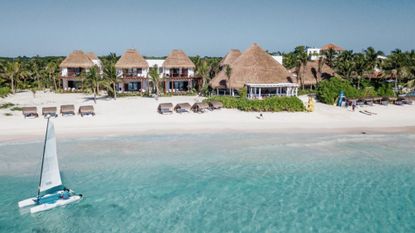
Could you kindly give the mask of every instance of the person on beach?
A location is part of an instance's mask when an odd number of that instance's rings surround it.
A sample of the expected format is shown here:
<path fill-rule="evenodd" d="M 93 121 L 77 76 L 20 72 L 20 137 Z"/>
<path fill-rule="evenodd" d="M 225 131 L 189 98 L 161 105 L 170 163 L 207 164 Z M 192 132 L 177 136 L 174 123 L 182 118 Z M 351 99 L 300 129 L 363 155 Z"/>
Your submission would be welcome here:
<path fill-rule="evenodd" d="M 352 111 L 354 112 L 357 104 L 356 100 L 352 100 Z"/>
<path fill-rule="evenodd" d="M 257 119 L 263 119 L 263 114 L 261 112 L 258 117 L 257 115 Z"/>

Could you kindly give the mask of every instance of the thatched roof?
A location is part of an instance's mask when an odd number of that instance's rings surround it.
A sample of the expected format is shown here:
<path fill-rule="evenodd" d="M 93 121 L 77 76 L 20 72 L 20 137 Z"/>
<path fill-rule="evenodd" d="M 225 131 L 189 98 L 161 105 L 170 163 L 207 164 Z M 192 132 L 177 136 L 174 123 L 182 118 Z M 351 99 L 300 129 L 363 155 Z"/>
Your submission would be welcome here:
<path fill-rule="evenodd" d="M 220 66 L 231 65 L 241 54 L 240 50 L 235 49 L 231 49 L 229 53 L 223 58 L 219 64 Z"/>
<path fill-rule="evenodd" d="M 331 43 L 324 45 L 321 49 L 321 51 L 326 51 L 331 49 L 335 51 L 342 51 L 346 50 L 341 47 Z"/>
<path fill-rule="evenodd" d="M 284 67 L 275 60 L 259 46 L 255 43 L 240 55 L 230 66 L 232 70 L 229 80 L 229 84 L 227 84 L 228 80 L 224 69 L 220 72 L 211 80 L 210 84 L 212 88 L 224 88 L 222 87 L 239 89 L 245 86 L 246 83 L 266 84 L 275 83 L 291 83 L 292 81 L 290 74 Z"/>
<path fill-rule="evenodd" d="M 87 51 L 86 56 L 92 60 L 99 60 L 95 53 L 93 52 L 88 52 Z"/>
<path fill-rule="evenodd" d="M 134 49 L 128 49 L 121 57 L 117 62 L 115 65 L 116 68 L 121 69 L 140 68 L 148 68 L 149 66 L 146 60 Z"/>
<path fill-rule="evenodd" d="M 61 68 L 90 68 L 94 66 L 94 64 L 92 61 L 83 51 L 79 50 L 75 50 L 64 59 L 59 66 Z"/>
<path fill-rule="evenodd" d="M 335 72 L 332 68 L 325 64 L 321 67 L 321 74 L 319 78 L 318 65 L 319 67 L 318 61 L 308 61 L 306 67 L 305 66 L 305 71 L 303 75 L 303 82 L 305 86 L 308 86 L 315 85 L 320 81 L 324 79 L 327 79 L 334 76 Z M 296 68 L 293 68 L 289 70 L 295 77 L 296 73 L 295 75 Z M 295 79 L 298 84 L 300 84 L 300 80 L 296 77 Z"/>
<path fill-rule="evenodd" d="M 166 59 L 163 64 L 163 67 L 166 68 L 195 68 L 195 66 L 194 64 L 184 52 L 185 51 L 179 50 L 173 50 Z"/>

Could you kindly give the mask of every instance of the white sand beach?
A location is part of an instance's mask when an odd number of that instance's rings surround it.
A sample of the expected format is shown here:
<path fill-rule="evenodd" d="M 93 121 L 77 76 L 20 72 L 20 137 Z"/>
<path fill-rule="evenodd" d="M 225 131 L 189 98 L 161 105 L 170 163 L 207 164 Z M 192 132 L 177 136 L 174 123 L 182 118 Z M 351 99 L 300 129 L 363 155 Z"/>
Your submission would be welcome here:
<path fill-rule="evenodd" d="M 232 131 L 294 133 L 305 132 L 320 133 L 329 132 L 373 133 L 380 132 L 415 132 L 415 105 L 397 106 L 393 105 L 385 106 L 378 105 L 361 107 L 354 112 L 343 108 L 317 103 L 315 112 L 309 113 L 290 113 L 286 112 L 274 113 L 263 113 L 264 118 L 260 120 L 256 118 L 259 113 L 225 109 L 207 112 L 203 114 L 191 113 L 164 115 L 158 114 L 156 110 L 159 103 L 168 102 L 175 104 L 183 102 L 188 102 L 192 104 L 203 99 L 202 97 L 190 96 L 160 97 L 157 101 L 153 98 L 139 97 L 125 97 L 115 100 L 107 98 L 99 98 L 95 106 L 90 95 L 80 94 L 58 94 L 47 92 L 38 92 L 34 98 L 32 92 L 22 92 L 0 100 L 0 105 L 9 102 L 16 104 L 20 107 L 27 106 L 36 106 L 40 115 L 42 107 L 54 106 L 58 107 L 64 104 L 74 104 L 77 110 L 80 105 L 94 105 L 96 117 L 66 116 L 53 119 L 58 137 L 105 136 L 111 136 L 127 134 L 148 134 L 179 133 Z M 8 109 L 0 109 L 0 141 L 12 141 L 30 138 L 39 138 L 44 132 L 46 121 L 42 116 L 35 119 L 25 119 L 20 111 L 12 111 Z M 359 110 L 367 110 L 377 114 L 370 116 L 360 113 Z M 5 113 L 12 113 L 12 116 L 6 116 Z M 307 97 L 300 97 L 305 101 Z"/>

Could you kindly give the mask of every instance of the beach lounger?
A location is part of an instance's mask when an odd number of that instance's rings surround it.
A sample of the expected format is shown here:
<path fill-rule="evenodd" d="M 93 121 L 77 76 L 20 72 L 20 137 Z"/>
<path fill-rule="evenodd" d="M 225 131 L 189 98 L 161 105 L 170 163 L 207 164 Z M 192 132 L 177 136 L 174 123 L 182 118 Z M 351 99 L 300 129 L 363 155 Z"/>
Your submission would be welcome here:
<path fill-rule="evenodd" d="M 404 104 L 412 105 L 413 103 L 413 101 L 409 99 L 405 98 L 403 101 Z"/>
<path fill-rule="evenodd" d="M 189 113 L 191 109 L 191 105 L 188 103 L 180 103 L 176 105 L 174 109 L 177 113 Z"/>
<path fill-rule="evenodd" d="M 75 106 L 73 105 L 61 105 L 60 110 L 60 114 L 61 112 L 62 116 L 67 115 L 75 115 Z"/>
<path fill-rule="evenodd" d="M 365 98 L 364 103 L 369 106 L 373 106 L 374 102 L 374 100 L 372 99 L 366 99 Z"/>
<path fill-rule="evenodd" d="M 200 103 L 196 103 L 192 106 L 192 110 L 196 113 L 204 113 L 209 107 L 210 106 L 206 103 L 202 102 Z"/>
<path fill-rule="evenodd" d="M 160 114 L 172 114 L 173 112 L 173 104 L 171 103 L 161 103 L 160 105 L 159 103 L 158 109 L 157 109 Z"/>
<path fill-rule="evenodd" d="M 207 104 L 209 104 L 209 108 L 212 110 L 217 110 L 222 108 L 223 106 L 223 104 L 221 102 L 217 101 L 211 101 Z"/>
<path fill-rule="evenodd" d="M 404 100 L 406 99 L 402 98 L 398 98 L 394 103 L 396 105 L 400 105 L 398 106 L 404 105 Z"/>
<path fill-rule="evenodd" d="M 22 110 L 22 112 L 25 118 L 30 117 L 37 117 L 39 116 L 37 112 L 37 107 L 23 107 Z"/>
<path fill-rule="evenodd" d="M 87 105 L 85 106 L 80 106 L 79 109 L 78 113 L 82 116 L 81 117 L 90 115 L 91 116 L 95 116 L 94 107 L 91 105 Z"/>
<path fill-rule="evenodd" d="M 42 114 L 45 118 L 50 117 L 54 117 L 56 118 L 58 116 L 57 111 L 57 107 L 43 107 L 42 110 Z"/>
<path fill-rule="evenodd" d="M 359 100 L 358 99 L 356 103 L 357 105 L 358 106 L 363 106 L 365 102 L 363 101 L 365 100 L 360 99 Z"/>
<path fill-rule="evenodd" d="M 380 100 L 381 105 L 387 106 L 389 103 L 389 98 L 382 98 L 381 102 Z"/>

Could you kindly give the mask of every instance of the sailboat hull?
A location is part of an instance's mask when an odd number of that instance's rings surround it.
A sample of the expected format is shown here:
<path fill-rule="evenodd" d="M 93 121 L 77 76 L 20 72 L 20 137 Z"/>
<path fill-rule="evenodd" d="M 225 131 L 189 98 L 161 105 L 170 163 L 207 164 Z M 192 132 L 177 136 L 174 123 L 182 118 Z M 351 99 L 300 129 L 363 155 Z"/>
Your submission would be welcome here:
<path fill-rule="evenodd" d="M 19 202 L 18 203 L 19 208 L 23 208 L 32 206 L 36 205 L 36 199 L 38 198 L 34 197 L 32 198 L 26 199 Z"/>
<path fill-rule="evenodd" d="M 35 206 L 30 209 L 30 211 L 32 214 L 52 209 L 57 207 L 66 205 L 77 201 L 81 199 L 81 196 L 79 195 L 74 195 L 72 196 L 71 196 L 67 199 L 60 199 L 55 202 L 51 203 L 46 203 L 38 205 Z"/>

